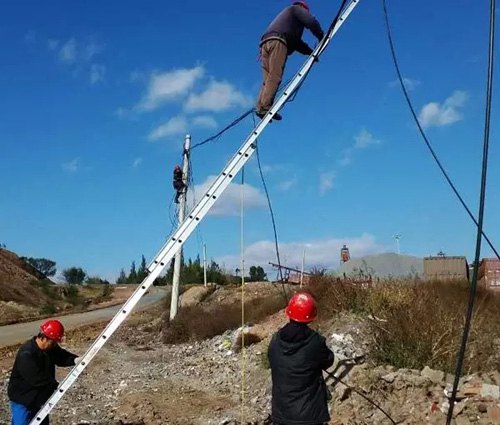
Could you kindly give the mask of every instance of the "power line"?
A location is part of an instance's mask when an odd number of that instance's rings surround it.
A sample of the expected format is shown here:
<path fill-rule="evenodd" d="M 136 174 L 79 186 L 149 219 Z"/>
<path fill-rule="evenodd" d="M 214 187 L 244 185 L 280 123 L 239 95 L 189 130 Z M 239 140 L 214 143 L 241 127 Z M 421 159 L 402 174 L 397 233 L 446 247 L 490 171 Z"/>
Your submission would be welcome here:
<path fill-rule="evenodd" d="M 479 263 L 481 252 L 482 232 L 484 215 L 487 178 L 487 173 L 489 142 L 493 79 L 494 57 L 495 25 L 495 0 L 490 0 L 490 21 L 489 42 L 488 59 L 487 82 L 484 133 L 482 168 L 479 204 L 478 225 L 476 241 L 475 256 L 473 276 L 469 292 L 469 298 L 464 329 L 455 372 L 455 377 L 446 424 L 450 425 L 452 420 L 455 401 L 459 383 L 459 379 L 463 369 L 463 365 L 472 318 L 474 303 L 476 295 L 478 275 Z"/>
<path fill-rule="evenodd" d="M 432 156 L 449 185 L 464 208 L 469 216 L 478 228 L 479 226 L 478 222 L 465 202 L 440 161 L 431 144 L 419 121 L 402 76 L 396 54 L 391 31 L 387 9 L 386 0 L 382 0 L 384 14 L 387 34 L 392 58 L 399 81 L 405 98 L 412 116 L 425 143 Z M 495 248 L 493 244 L 481 228 L 482 235 L 499 260 L 500 260 L 500 255 Z"/>

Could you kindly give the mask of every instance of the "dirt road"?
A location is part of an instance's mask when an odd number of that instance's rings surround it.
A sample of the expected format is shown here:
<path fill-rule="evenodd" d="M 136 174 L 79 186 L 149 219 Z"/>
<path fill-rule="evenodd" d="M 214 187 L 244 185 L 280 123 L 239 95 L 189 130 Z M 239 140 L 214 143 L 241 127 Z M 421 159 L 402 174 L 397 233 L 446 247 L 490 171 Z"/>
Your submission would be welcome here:
<path fill-rule="evenodd" d="M 82 313 L 72 314 L 58 317 L 62 322 L 67 330 L 74 329 L 82 325 L 86 325 L 111 319 L 121 307 L 121 305 L 114 306 L 105 308 Z M 0 348 L 20 343 L 26 340 L 31 336 L 35 334 L 44 320 L 36 321 L 4 326 L 0 327 Z M 158 302 L 165 297 L 167 291 L 162 288 L 152 288 L 148 294 L 144 296 L 134 311 L 138 311 Z"/>

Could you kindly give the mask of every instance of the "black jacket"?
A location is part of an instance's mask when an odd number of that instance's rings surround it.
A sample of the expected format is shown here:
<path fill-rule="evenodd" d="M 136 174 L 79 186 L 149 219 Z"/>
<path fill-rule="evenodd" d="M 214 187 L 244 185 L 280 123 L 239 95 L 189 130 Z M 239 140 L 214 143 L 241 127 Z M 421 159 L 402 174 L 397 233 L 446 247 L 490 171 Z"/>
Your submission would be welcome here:
<path fill-rule="evenodd" d="M 274 19 L 265 32 L 261 39 L 261 45 L 265 42 L 271 39 L 279 39 L 285 42 L 288 48 L 288 54 L 292 54 L 295 51 L 308 55 L 312 53 L 312 49 L 302 39 L 303 33 L 305 28 L 309 29 L 319 41 L 324 37 L 323 31 L 318 21 L 304 8 L 298 5 L 293 5 L 286 8 Z"/>
<path fill-rule="evenodd" d="M 55 378 L 55 366 L 59 366 L 66 367 L 75 365 L 74 360 L 77 356 L 57 346 L 52 350 L 48 352 L 44 352 L 40 350 L 35 341 L 34 337 L 22 345 L 17 354 L 8 386 L 8 395 L 10 400 L 25 406 L 30 410 L 38 410 L 49 399 L 53 392 L 57 389 L 58 383 Z"/>
<path fill-rule="evenodd" d="M 182 170 L 174 170 L 173 177 L 173 183 L 174 189 L 179 190 L 183 189 L 184 185 L 183 178 L 183 174 Z"/>
<path fill-rule="evenodd" d="M 268 351 L 268 355 L 272 374 L 272 418 L 275 423 L 294 425 L 307 425 L 323 423 L 330 421 L 327 402 L 327 389 L 321 371 L 328 368 L 333 364 L 334 358 L 333 352 L 326 346 L 325 339 L 306 325 L 295 322 L 290 322 L 279 331 L 273 335 Z"/>

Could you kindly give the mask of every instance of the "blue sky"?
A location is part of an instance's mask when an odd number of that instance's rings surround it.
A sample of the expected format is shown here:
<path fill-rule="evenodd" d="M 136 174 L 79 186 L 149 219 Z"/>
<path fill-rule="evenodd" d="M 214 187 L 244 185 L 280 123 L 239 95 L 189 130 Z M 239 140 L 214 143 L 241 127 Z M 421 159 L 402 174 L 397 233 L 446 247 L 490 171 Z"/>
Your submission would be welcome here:
<path fill-rule="evenodd" d="M 21 255 L 54 258 L 60 268 L 76 265 L 111 279 L 142 254 L 150 261 L 171 231 L 169 211 L 172 196 L 171 171 L 180 158 L 184 133 L 192 133 L 194 143 L 210 135 L 251 106 L 260 86 L 257 43 L 263 30 L 287 1 L 219 2 L 122 2 L 105 1 L 5 4 L 0 19 L 1 70 L 0 75 L 0 165 L 2 180 L 0 195 L 0 241 Z M 395 250 L 393 234 L 402 233 L 401 252 L 422 256 L 442 251 L 472 259 L 475 237 L 474 227 L 449 190 L 420 139 L 398 86 L 389 54 L 380 1 L 362 0 L 314 69 L 295 101 L 283 109 L 284 121 L 270 125 L 260 140 L 261 158 L 275 211 L 284 261 L 291 266 L 299 265 L 303 247 L 307 246 L 307 265 L 337 266 L 340 245 L 347 242 L 354 256 Z M 473 211 L 477 211 L 484 105 L 488 19 L 488 4 L 457 0 L 412 2 L 388 0 L 401 66 L 420 117 L 438 154 Z M 186 244 L 187 255 L 196 255 L 205 241 L 209 255 L 230 269 L 239 262 L 239 188 L 236 184 Z M 254 159 L 246 168 L 245 246 L 248 265 L 273 261 L 272 227 Z M 196 195 L 216 176 L 252 127 L 250 118 L 219 141 L 194 150 L 192 157 Z M 498 120 L 493 119 L 485 229 L 492 240 L 500 244 L 500 169 L 496 165 L 500 153 L 497 141 Z M 311 8 L 325 28 L 333 17 L 339 2 L 310 1 Z M 305 59 L 296 53 L 286 64 L 289 77 Z"/>

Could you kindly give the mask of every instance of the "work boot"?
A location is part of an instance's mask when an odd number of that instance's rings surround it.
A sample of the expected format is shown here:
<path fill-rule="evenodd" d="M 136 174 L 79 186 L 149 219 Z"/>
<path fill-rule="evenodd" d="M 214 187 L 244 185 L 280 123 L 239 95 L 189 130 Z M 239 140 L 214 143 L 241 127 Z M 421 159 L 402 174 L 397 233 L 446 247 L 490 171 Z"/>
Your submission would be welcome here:
<path fill-rule="evenodd" d="M 269 111 L 269 110 L 262 109 L 257 111 L 256 110 L 256 114 L 259 118 L 263 119 L 265 116 Z M 272 119 L 278 121 L 282 120 L 282 116 L 278 113 L 277 112 L 273 115 Z"/>

